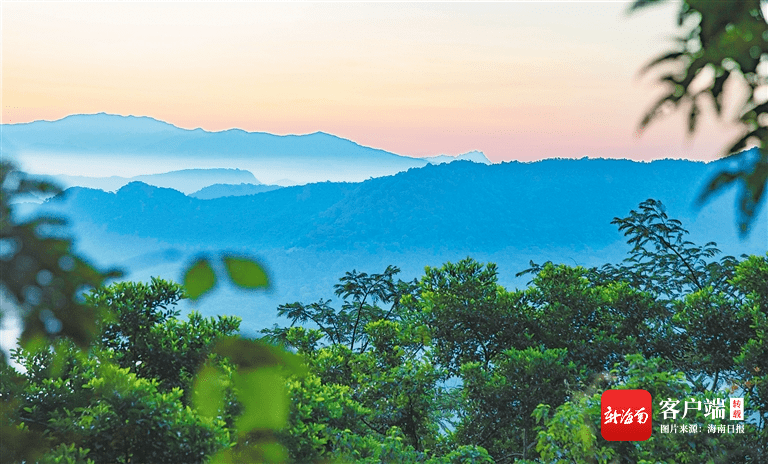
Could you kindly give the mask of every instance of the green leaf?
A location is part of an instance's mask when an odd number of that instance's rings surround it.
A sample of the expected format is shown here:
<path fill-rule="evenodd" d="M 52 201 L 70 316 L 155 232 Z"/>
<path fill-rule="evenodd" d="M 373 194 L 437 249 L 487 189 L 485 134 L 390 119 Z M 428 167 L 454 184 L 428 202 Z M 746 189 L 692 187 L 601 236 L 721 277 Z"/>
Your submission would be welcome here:
<path fill-rule="evenodd" d="M 200 370 L 194 383 L 193 396 L 193 401 L 197 410 L 201 415 L 209 417 L 214 417 L 218 416 L 224 405 L 224 394 L 226 385 L 226 379 L 219 369 L 209 366 L 205 366 Z"/>
<path fill-rule="evenodd" d="M 284 378 L 279 368 L 262 368 L 235 374 L 235 383 L 238 393 L 238 398 L 244 406 L 244 413 L 238 418 L 237 427 L 241 434 L 254 430 L 273 429 L 280 429 L 286 425 L 289 407 Z"/>
<path fill-rule="evenodd" d="M 261 265 L 254 261 L 246 258 L 238 257 L 226 256 L 222 258 L 228 274 L 234 284 L 240 287 L 252 289 L 259 288 L 269 288 L 269 280 L 266 272 Z"/>
<path fill-rule="evenodd" d="M 209 464 L 239 464 L 244 462 L 265 464 L 270 463 L 285 463 L 287 459 L 287 453 L 284 447 L 278 443 L 268 442 L 254 443 L 245 446 L 240 446 L 233 448 L 223 450 L 216 454 L 209 462 Z"/>
<path fill-rule="evenodd" d="M 213 352 L 219 355 L 226 357 L 239 369 L 253 369 L 263 367 L 279 367 L 286 369 L 289 374 L 304 375 L 306 370 L 301 357 L 285 351 L 277 347 L 271 346 L 257 340 L 251 340 L 240 337 L 230 337 L 218 341 Z"/>
<path fill-rule="evenodd" d="M 187 295 L 191 300 L 196 300 L 213 288 L 216 282 L 215 274 L 207 258 L 201 258 L 188 268 L 184 276 L 184 284 Z"/>

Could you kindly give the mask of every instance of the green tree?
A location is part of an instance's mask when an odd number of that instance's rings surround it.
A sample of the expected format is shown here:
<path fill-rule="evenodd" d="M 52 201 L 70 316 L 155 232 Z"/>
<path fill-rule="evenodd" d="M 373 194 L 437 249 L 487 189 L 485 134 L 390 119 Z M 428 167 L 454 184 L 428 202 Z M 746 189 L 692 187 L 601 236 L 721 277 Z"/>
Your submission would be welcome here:
<path fill-rule="evenodd" d="M 13 356 L 27 371 L 16 390 L 10 393 L 21 402 L 18 421 L 43 436 L 49 447 L 72 446 L 88 452 L 84 455 L 96 462 L 130 463 L 135 462 L 173 463 L 178 462 L 203 463 L 217 451 L 230 445 L 229 435 L 223 420 L 204 417 L 182 404 L 183 391 L 177 387 L 163 393 L 157 380 L 142 379 L 128 369 L 118 367 L 110 358 L 111 352 L 89 355 L 77 349 L 66 339 L 53 344 L 52 350 L 45 349 L 30 353 L 20 349 Z"/>
<path fill-rule="evenodd" d="M 463 364 L 461 373 L 463 405 L 460 413 L 463 417 L 456 430 L 455 437 L 459 443 L 481 446 L 488 450 L 496 463 L 505 463 L 533 456 L 533 447 L 535 440 L 533 412 L 540 403 L 562 404 L 570 396 L 571 390 L 568 383 L 573 383 L 577 377 L 577 365 L 567 359 L 567 349 L 552 349 L 528 348 L 524 350 L 511 349 L 501 353 L 492 369 L 485 368 L 478 363 Z"/>
<path fill-rule="evenodd" d="M 24 346 L 39 346 L 58 337 L 68 337 L 81 347 L 87 346 L 98 333 L 98 321 L 103 315 L 100 310 L 85 303 L 81 296 L 87 289 L 101 286 L 107 279 L 119 276 L 117 271 L 100 272 L 73 250 L 72 241 L 66 237 L 65 221 L 59 218 L 39 217 L 23 220 L 17 219 L 14 204 L 30 195 L 49 195 L 61 192 L 55 185 L 30 178 L 16 169 L 3 158 L 0 162 L 0 289 L 4 300 L 0 310 L 0 324 L 10 309 L 21 321 L 21 341 Z M 3 444 L 4 456 L 19 461 L 41 455 L 45 445 L 36 434 L 30 433 L 15 421 L 18 403 L 6 393 L 0 399 L 0 440 Z M 6 353 L 0 351 L 0 382 L 5 393 L 15 377 L 12 369 L 6 363 Z M 73 458 L 81 452 L 64 447 L 58 450 Z"/>
<path fill-rule="evenodd" d="M 343 298 L 337 310 L 327 299 L 313 304 L 293 303 L 279 307 L 279 314 L 289 317 L 293 323 L 310 323 L 318 328 L 278 327 L 264 331 L 268 338 L 298 351 L 306 360 L 311 373 L 302 380 L 291 381 L 290 387 L 293 400 L 289 425 L 283 433 L 285 443 L 292 443 L 294 447 L 288 447 L 292 462 L 316 462 L 323 459 L 337 459 L 343 462 L 454 462 L 464 456 L 476 456 L 479 463 L 487 453 L 480 448 L 469 447 L 456 454 L 437 452 L 441 441 L 439 425 L 444 419 L 441 399 L 443 390 L 437 382 L 446 375 L 434 367 L 426 354 L 427 332 L 409 306 L 402 303 L 414 290 L 414 284 L 395 280 L 398 269 L 390 266 L 381 274 L 348 272 L 335 287 L 336 296 Z"/>
<path fill-rule="evenodd" d="M 183 296 L 182 286 L 154 278 L 150 284 L 120 283 L 95 290 L 87 299 L 88 303 L 104 307 L 112 315 L 101 324 L 102 334 L 83 352 L 65 338 L 31 349 L 19 348 L 13 352 L 14 360 L 24 367 L 23 375 L 7 367 L 1 391 L 4 402 L 15 405 L 8 419 L 10 429 L 33 432 L 39 449 L 54 449 L 58 453 L 79 451 L 80 455 L 98 462 L 280 462 L 285 455 L 282 447 L 277 444 L 274 432 L 283 427 L 287 418 L 288 404 L 284 386 L 285 378 L 301 370 L 292 356 L 260 343 L 236 337 L 240 319 L 223 317 L 205 319 L 193 312 L 184 320 L 178 320 L 179 311 L 173 307 Z"/>
<path fill-rule="evenodd" d="M 743 280 L 734 280 L 739 264 L 735 257 L 729 256 L 717 259 L 720 252 L 713 242 L 700 246 L 687 240 L 688 233 L 679 221 L 668 217 L 662 204 L 654 200 L 646 200 L 626 218 L 617 218 L 613 221 L 626 236 L 628 244 L 633 246 L 628 258 L 618 265 L 606 265 L 596 272 L 596 279 L 606 281 L 624 280 L 634 287 L 649 294 L 661 308 L 657 327 L 665 327 L 654 350 L 642 353 L 647 357 L 660 356 L 673 362 L 675 367 L 685 373 L 698 389 L 717 389 L 734 368 L 733 360 L 741 351 L 746 343 L 757 334 L 752 320 L 754 316 L 745 305 L 746 292 L 736 284 Z"/>
<path fill-rule="evenodd" d="M 764 257 L 752 256 L 738 264 L 732 283 L 739 289 L 743 303 L 742 307 L 748 321 L 751 332 L 749 340 L 741 346 L 741 351 L 735 359 L 733 384 L 741 389 L 745 394 L 749 395 L 753 409 L 758 418 L 760 427 L 759 444 L 758 449 L 762 450 L 762 458 L 768 457 L 768 372 L 765 361 L 768 357 L 768 285 L 768 253 Z"/>
<path fill-rule="evenodd" d="M 73 444 L 80 449 L 88 450 L 87 457 L 97 462 L 204 462 L 217 451 L 230 446 L 230 429 L 239 410 L 233 389 L 229 388 L 227 407 L 219 414 L 207 417 L 189 408 L 193 376 L 205 362 L 228 370 L 231 378 L 234 374 L 226 360 L 213 353 L 216 343 L 238 332 L 239 318 L 204 319 L 197 313 L 190 314 L 187 321 L 178 321 L 179 312 L 174 306 L 183 296 L 182 286 L 154 278 L 150 285 L 126 282 L 94 290 L 86 299 L 86 303 L 106 311 L 109 316 L 103 320 L 100 334 L 85 351 L 80 351 L 64 337 L 52 345 L 14 351 L 13 358 L 25 368 L 25 374 L 14 374 L 16 381 L 7 383 L 5 395 L 19 402 L 16 422 L 43 436 L 50 447 Z"/>
<path fill-rule="evenodd" d="M 615 220 L 633 247 L 625 263 L 589 270 L 590 279 L 602 285 L 620 280 L 662 309 L 642 324 L 659 336 L 659 343 L 646 345 L 650 350 L 632 352 L 633 344 L 626 345 L 624 359 L 616 363 L 609 375 L 596 377 L 563 404 L 541 405 L 533 413 L 540 425 L 537 448 L 543 462 L 624 462 L 764 462 L 766 455 L 766 417 L 764 360 L 768 354 L 765 349 L 766 303 L 768 299 L 768 257 L 749 256 L 740 262 L 731 256 L 716 260 L 719 253 L 714 244 L 698 246 L 686 240 L 687 232 L 678 221 L 668 218 L 661 203 L 649 200 L 625 218 Z M 723 436 L 659 434 L 656 430 L 648 441 L 637 444 L 603 441 L 598 438 L 600 423 L 600 391 L 608 388 L 646 389 L 656 398 L 674 398 L 683 401 L 702 401 L 744 396 L 749 409 L 745 434 Z M 657 424 L 664 421 L 657 416 L 653 420 Z"/>
<path fill-rule="evenodd" d="M 484 265 L 468 257 L 456 263 L 447 263 L 439 268 L 425 268 L 425 274 L 419 282 L 418 298 L 409 297 L 405 301 L 419 317 L 420 321 L 429 331 L 433 359 L 451 375 L 457 375 L 465 363 L 476 362 L 486 367 L 490 366 L 494 358 L 507 348 L 528 346 L 531 320 L 526 312 L 519 310 L 520 295 L 508 292 L 497 284 L 498 274 L 496 265 L 492 263 Z"/>
<path fill-rule="evenodd" d="M 630 355 L 655 361 L 657 369 L 680 373 L 679 381 L 689 389 L 676 392 L 708 399 L 727 390 L 748 395 L 753 418 L 764 417 L 764 405 L 758 392 L 764 378 L 758 359 L 764 355 L 764 277 L 763 258 L 751 257 L 741 263 L 734 257 L 721 258 L 714 242 L 699 246 L 687 240 L 688 234 L 679 221 L 668 217 L 661 202 L 648 199 L 626 217 L 613 220 L 632 247 L 625 262 L 591 269 L 546 263 L 522 272 L 534 274 L 527 289 L 509 292 L 497 285 L 495 265 L 483 265 L 470 259 L 426 271 L 416 294 L 403 299 L 428 330 L 429 343 L 426 349 L 438 368 L 460 377 L 459 395 L 453 405 L 455 432 L 449 435 L 454 444 L 483 445 L 498 464 L 532 456 L 537 426 L 531 415 L 541 403 L 566 412 L 554 420 L 560 425 L 583 419 L 576 406 L 587 392 L 605 384 L 606 372 Z M 579 427 L 554 430 L 565 447 L 580 447 L 596 429 Z M 599 452 L 591 444 L 588 462 L 618 456 L 631 460 L 638 456 L 615 446 Z M 758 455 L 765 428 L 758 425 L 750 453 Z M 543 458 L 562 455 L 564 448 L 554 446 L 552 455 L 538 445 Z M 726 446 L 730 458 L 745 449 L 732 443 Z M 676 456 L 698 456 L 689 450 Z M 599 416 L 590 418 L 599 426 Z"/>
<path fill-rule="evenodd" d="M 428 331 L 429 341 L 428 351 L 436 366 L 457 377 L 461 386 L 455 390 L 452 414 L 455 431 L 451 438 L 458 444 L 484 446 L 498 464 L 534 456 L 536 425 L 531 415 L 540 403 L 559 405 L 627 354 L 664 349 L 668 331 L 661 328 L 670 317 L 667 308 L 647 292 L 633 288 L 625 282 L 616 282 L 602 277 L 596 269 L 575 268 L 547 263 L 529 270 L 535 276 L 527 289 L 510 292 L 497 284 L 496 267 L 468 259 L 455 263 L 447 263 L 440 268 L 427 268 L 416 295 L 404 299 Z"/>
<path fill-rule="evenodd" d="M 58 355 L 51 359 L 52 365 L 33 365 L 50 373 L 46 382 L 55 382 L 66 359 L 76 357 L 74 348 L 51 348 L 50 342 L 59 346 L 61 338 L 71 340 L 106 363 L 119 362 L 147 378 L 124 379 L 134 375 L 126 370 L 111 371 L 97 363 L 108 382 L 107 391 L 120 391 L 126 384 L 143 391 L 133 404 L 147 412 L 142 403 L 175 404 L 178 392 L 183 406 L 189 404 L 190 392 L 201 415 L 175 415 L 176 420 L 218 424 L 222 417 L 228 417 L 230 443 L 235 443 L 214 455 L 212 462 L 250 461 L 280 461 L 285 451 L 275 442 L 274 431 L 284 425 L 288 412 L 283 380 L 302 371 L 295 357 L 262 343 L 237 337 L 220 340 L 211 348 L 206 338 L 217 330 L 236 331 L 237 323 L 233 319 L 205 320 L 194 314 L 188 325 L 175 319 L 177 313 L 147 314 L 120 299 L 133 299 L 136 288 L 125 287 L 111 294 L 100 293 L 99 304 L 88 304 L 82 296 L 89 289 L 100 287 L 107 279 L 118 276 L 117 271 L 99 272 L 74 252 L 62 219 L 42 217 L 20 222 L 14 214 L 13 203 L 27 195 L 47 195 L 61 192 L 54 185 L 28 178 L 4 160 L 0 164 L 0 282 L 3 292 L 22 320 L 22 349 L 17 354 L 20 361 L 35 359 L 36 353 L 54 350 Z M 4 352 L 0 364 L 0 441 L 3 445 L 3 458 L 21 462 L 92 462 L 86 457 L 89 451 L 72 443 L 55 445 L 56 428 L 31 427 L 23 419 L 28 412 L 22 405 L 27 398 L 20 386 L 26 379 L 6 363 Z M 226 275 L 233 284 L 243 289 L 259 289 L 269 286 L 268 273 L 255 261 L 244 256 L 223 255 L 221 259 Z M 213 290 L 217 280 L 209 258 L 202 256 L 185 271 L 185 293 L 194 300 Z M 154 303 L 163 309 L 179 299 L 176 287 L 163 296 L 156 294 Z M 140 328 L 161 321 L 175 340 L 157 333 L 141 334 Z M 180 389 L 190 383 L 194 367 L 208 354 L 218 361 L 210 365 L 206 360 L 191 389 Z M 116 323 L 105 306 L 118 305 L 124 318 Z M 102 343 L 113 348 L 95 347 L 92 343 L 103 327 L 107 329 Z M 172 458 L 167 462 L 194 461 L 199 457 L 180 458 L 170 443 Z M 196 334 L 187 330 L 196 324 L 206 327 Z M 72 440 L 77 427 L 66 421 L 72 428 L 66 440 Z M 150 356 L 151 349 L 160 349 L 161 358 Z M 115 358 L 103 354 L 124 348 Z M 240 414 L 234 417 L 234 404 L 239 405 Z M 190 437 L 179 430 L 176 437 Z M 65 382 L 60 386 L 71 389 L 71 383 Z M 89 409 L 80 401 L 81 412 Z M 229 393 L 237 394 L 236 404 Z M 145 416 L 141 421 L 157 419 Z M 154 454 L 151 460 L 162 459 Z M 143 452 L 128 450 L 128 454 Z"/>
<path fill-rule="evenodd" d="M 337 297 L 342 298 L 342 306 L 337 310 L 330 306 L 331 300 L 323 300 L 307 305 L 297 302 L 278 307 L 278 316 L 290 318 L 292 327 L 298 323 L 314 325 L 320 330 L 326 343 L 331 345 L 346 346 L 352 351 L 365 352 L 369 345 L 368 336 L 363 329 L 368 323 L 383 320 L 398 320 L 403 317 L 399 310 L 401 297 L 413 290 L 413 284 L 393 279 L 400 271 L 397 267 L 388 266 L 382 274 L 359 273 L 355 270 L 346 273 L 334 287 L 334 292 Z M 276 327 L 265 331 L 275 342 L 286 342 L 285 334 L 289 329 Z"/>
<path fill-rule="evenodd" d="M 107 287 L 98 288 L 86 297 L 87 303 L 95 307 L 109 309 L 112 320 L 104 321 L 99 339 L 101 347 L 113 353 L 112 359 L 118 366 L 129 369 L 143 379 L 156 379 L 163 392 L 178 388 L 186 392 L 191 387 L 193 378 L 210 356 L 216 341 L 235 335 L 239 332 L 240 319 L 232 317 L 203 318 L 198 312 L 191 312 L 186 321 L 179 319 L 180 311 L 175 305 L 184 297 L 184 288 L 180 285 L 153 277 L 149 284 L 129 282 L 117 283 Z"/>

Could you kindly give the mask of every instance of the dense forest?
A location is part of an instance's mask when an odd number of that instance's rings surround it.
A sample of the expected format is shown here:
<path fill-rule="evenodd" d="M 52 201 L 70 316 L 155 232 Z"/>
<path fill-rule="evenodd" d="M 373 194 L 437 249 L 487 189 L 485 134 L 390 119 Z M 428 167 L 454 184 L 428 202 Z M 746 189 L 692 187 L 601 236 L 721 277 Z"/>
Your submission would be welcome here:
<path fill-rule="evenodd" d="M 288 324 L 265 329 L 258 340 L 240 336 L 238 317 L 205 318 L 194 312 L 183 316 L 175 306 L 183 298 L 202 298 L 220 278 L 248 289 L 269 285 L 258 264 L 240 257 L 225 257 L 221 269 L 204 260 L 188 268 L 183 285 L 157 278 L 149 282 L 105 283 L 117 274 L 98 271 L 71 250 L 71 243 L 57 232 L 63 224 L 47 217 L 15 223 L 10 200 L 16 195 L 53 189 L 48 184 L 10 176 L 10 167 L 3 166 L 2 284 L 25 318 L 21 344 L 3 364 L 0 378 L 2 462 L 120 463 L 245 462 L 340 463 L 723 462 L 766 462 L 768 437 L 768 344 L 768 256 L 721 257 L 715 243 L 691 244 L 681 222 L 668 217 L 661 202 L 648 200 L 614 222 L 632 248 L 625 261 L 592 268 L 535 262 L 521 273 L 531 278 L 527 288 L 511 291 L 498 284 L 496 265 L 468 259 L 427 268 L 419 279 L 402 282 L 394 265 L 372 274 L 349 270 L 319 302 L 289 302 L 276 309 Z M 600 394 L 610 388 L 649 390 L 654 400 L 652 437 L 644 442 L 609 442 L 600 437 Z M 675 422 L 659 414 L 659 400 L 711 404 L 730 397 L 745 398 L 747 419 L 740 433 L 717 431 L 730 420 L 697 416 Z M 663 424 L 698 424 L 698 432 L 661 432 Z"/>

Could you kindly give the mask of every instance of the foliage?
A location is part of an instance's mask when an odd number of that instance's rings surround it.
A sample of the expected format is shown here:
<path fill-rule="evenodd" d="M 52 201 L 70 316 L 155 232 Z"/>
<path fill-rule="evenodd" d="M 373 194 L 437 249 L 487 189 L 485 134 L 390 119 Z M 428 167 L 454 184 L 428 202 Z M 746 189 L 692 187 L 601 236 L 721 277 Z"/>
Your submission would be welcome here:
<path fill-rule="evenodd" d="M 114 315 L 114 320 L 103 324 L 99 345 L 113 353 L 113 362 L 124 368 L 128 368 L 142 378 L 156 380 L 163 391 L 169 391 L 175 388 L 187 391 L 191 385 L 192 378 L 208 358 L 217 339 L 238 334 L 240 318 L 221 316 L 215 319 L 206 319 L 196 312 L 190 313 L 186 322 L 179 320 L 180 312 L 175 306 L 184 296 L 184 288 L 180 285 L 154 277 L 149 284 L 128 282 L 119 283 L 97 289 L 86 297 L 86 301 L 95 307 L 106 308 Z"/>
<path fill-rule="evenodd" d="M 26 196 L 58 194 L 60 190 L 52 184 L 28 178 L 3 159 L 0 163 L 0 292 L 4 301 L 0 311 L 0 322 L 10 309 L 14 310 L 22 323 L 21 344 L 29 347 L 38 346 L 57 337 L 68 337 L 81 347 L 87 346 L 98 333 L 97 321 L 105 315 L 97 308 L 85 304 L 80 296 L 85 290 L 101 285 L 108 279 L 120 275 L 117 271 L 101 272 L 93 267 L 73 250 L 72 241 L 65 236 L 64 220 L 52 217 L 41 217 L 20 221 L 14 215 L 14 204 Z M 19 404 L 5 393 L 14 374 L 6 363 L 6 353 L 0 351 L 0 379 L 3 395 L 0 401 L 0 439 L 3 443 L 4 455 L 11 459 L 21 460 L 42 455 L 41 441 L 24 426 L 16 423 L 14 417 Z M 81 451 L 64 448 L 43 459 L 79 459 Z"/>
<path fill-rule="evenodd" d="M 319 328 L 323 334 L 326 342 L 335 345 L 348 347 L 351 352 L 357 349 L 360 353 L 365 352 L 369 345 L 368 335 L 363 329 L 369 322 L 397 320 L 402 316 L 398 311 L 401 297 L 413 290 L 412 284 L 394 280 L 394 276 L 400 271 L 397 267 L 388 266 L 382 274 L 359 273 L 355 270 L 346 273 L 335 286 L 335 296 L 343 298 L 343 305 L 338 311 L 329 306 L 330 300 L 323 300 L 307 305 L 298 302 L 279 306 L 278 315 L 282 317 L 289 317 L 293 326 L 297 323 L 311 323 Z M 276 341 L 286 342 L 286 329 L 276 328 L 266 332 Z M 389 305 L 389 308 L 382 308 L 378 304 Z"/>
<path fill-rule="evenodd" d="M 490 450 L 496 463 L 509 462 L 514 458 L 525 458 L 532 455 L 534 440 L 532 413 L 540 403 L 561 404 L 570 396 L 569 384 L 573 384 L 577 376 L 576 363 L 567 360 L 567 349 L 551 349 L 545 350 L 530 348 L 524 350 L 511 349 L 502 353 L 494 369 L 485 369 L 477 363 L 469 363 L 462 366 L 464 410 L 462 420 L 456 431 L 456 439 L 461 443 L 473 443 Z"/>
<path fill-rule="evenodd" d="M 688 232 L 679 220 L 669 218 L 662 203 L 651 198 L 640 204 L 638 210 L 632 210 L 627 218 L 615 218 L 612 222 L 628 238 L 627 243 L 633 247 L 628 256 L 620 266 L 606 265 L 601 269 L 606 278 L 628 280 L 633 286 L 657 296 L 675 297 L 708 287 L 719 289 L 726 287 L 736 261 L 732 256 L 727 256 L 718 261 L 708 261 L 720 253 L 713 241 L 699 247 L 686 239 Z"/>
<path fill-rule="evenodd" d="M 280 434 L 292 462 L 323 462 L 335 459 L 358 462 L 444 462 L 459 448 L 497 463 L 574 461 L 579 462 L 653 462 L 657 456 L 677 462 L 726 462 L 740 456 L 757 463 L 765 454 L 764 332 L 768 257 L 721 258 L 714 242 L 699 246 L 687 240 L 688 233 L 679 221 L 668 217 L 662 203 L 649 199 L 626 217 L 613 220 L 632 247 L 625 262 L 591 269 L 546 263 L 524 271 L 534 275 L 527 289 L 509 291 L 498 285 L 496 266 L 467 259 L 430 269 L 415 283 L 394 282 L 395 267 L 380 274 L 348 273 L 335 288 L 343 301 L 337 309 L 329 300 L 280 306 L 279 313 L 290 318 L 293 326 L 266 330 L 268 338 L 304 355 L 311 375 L 289 382 L 292 400 L 289 427 Z M 703 400 L 742 394 L 750 404 L 749 436 L 655 436 L 643 444 L 607 443 L 599 435 L 599 391 L 608 388 L 645 388 L 655 396 Z"/>
<path fill-rule="evenodd" d="M 589 270 L 593 281 L 607 283 L 622 280 L 631 284 L 662 309 L 647 327 L 658 336 L 659 343 L 651 343 L 644 355 L 626 352 L 623 361 L 617 363 L 609 375 L 597 378 L 579 394 L 557 407 L 543 405 L 538 407 L 534 415 L 541 425 L 537 447 L 543 462 L 612 462 L 617 458 L 631 462 L 762 462 L 765 458 L 767 432 L 764 375 L 757 359 L 766 360 L 764 340 L 766 288 L 768 257 L 748 256 L 741 262 L 731 257 L 715 260 L 718 251 L 713 244 L 698 246 L 685 240 L 686 232 L 678 221 L 669 219 L 660 203 L 648 200 L 626 218 L 615 220 L 633 248 L 625 263 Z M 744 435 L 674 434 L 654 433 L 648 441 L 640 443 L 607 442 L 597 439 L 600 421 L 599 394 L 593 391 L 607 388 L 647 389 L 655 398 L 677 398 L 690 401 L 703 401 L 732 396 L 747 398 L 751 415 Z M 540 276 L 547 266 L 536 266 Z M 655 425 L 662 421 L 654 417 Z"/>
<path fill-rule="evenodd" d="M 276 432 L 285 426 L 288 416 L 288 398 L 284 383 L 286 376 L 303 376 L 304 370 L 298 359 L 285 352 L 258 341 L 235 336 L 226 336 L 212 344 L 207 364 L 199 371 L 192 390 L 196 408 L 209 418 L 224 418 L 232 436 L 232 446 L 220 451 L 212 457 L 211 463 L 262 462 L 283 462 L 287 456 L 286 449 L 277 442 Z M 266 270 L 255 260 L 246 257 L 224 254 L 221 258 L 225 273 L 233 284 L 243 289 L 262 289 L 270 286 Z M 189 266 L 184 275 L 184 286 L 187 296 L 195 301 L 213 289 L 217 281 L 215 272 L 208 257 L 201 257 Z M 218 322 L 211 321 L 205 326 L 206 341 L 213 342 L 212 334 L 231 335 L 237 330 L 240 321 L 219 317 Z M 199 367 L 204 353 L 198 336 L 191 345 L 182 337 L 182 349 L 186 352 L 197 351 L 197 355 L 185 358 Z M 199 324 L 203 320 L 193 314 L 190 318 Z M 187 377 L 191 370 L 185 370 L 180 374 Z"/>
<path fill-rule="evenodd" d="M 283 433 L 283 442 L 294 444 L 289 449 L 291 462 L 322 462 L 330 459 L 345 462 L 463 462 L 476 458 L 480 462 L 488 456 L 480 447 L 468 446 L 455 453 L 434 453 L 439 445 L 439 424 L 444 418 L 441 399 L 445 390 L 437 382 L 446 375 L 424 356 L 426 329 L 418 325 L 409 307 L 401 303 L 406 295 L 413 296 L 415 284 L 394 280 L 400 269 L 390 266 L 381 274 L 348 272 L 336 286 L 336 296 L 343 298 L 340 309 L 334 309 L 326 299 L 314 304 L 295 303 L 279 307 L 280 314 L 289 316 L 295 322 L 312 322 L 319 328 L 279 327 L 264 331 L 268 338 L 297 350 L 307 361 L 311 374 L 301 381 L 294 380 L 289 383 L 293 400 L 289 425 Z"/>
<path fill-rule="evenodd" d="M 722 115 L 728 87 L 735 82 L 746 88 L 746 94 L 738 108 L 738 122 L 744 129 L 740 138 L 724 151 L 724 155 L 731 155 L 757 142 L 758 149 L 744 151 L 731 157 L 736 167 L 723 170 L 712 179 L 699 200 L 703 201 L 730 184 L 739 183 L 741 187 L 739 197 L 740 225 L 742 233 L 746 233 L 765 194 L 768 178 L 768 102 L 759 93 L 766 84 L 768 56 L 768 24 L 764 15 L 762 0 L 731 0 L 726 2 L 699 0 L 681 0 L 677 22 L 682 34 L 675 39 L 676 46 L 647 65 L 643 70 L 658 69 L 660 73 L 659 81 L 667 86 L 667 93 L 652 106 L 640 124 L 641 130 L 669 109 L 687 106 L 689 134 L 694 132 L 705 100 L 712 102 L 718 116 Z M 658 0 L 634 0 L 631 11 L 661 2 Z"/>
<path fill-rule="evenodd" d="M 64 338 L 52 345 L 14 351 L 13 357 L 26 371 L 20 375 L 7 366 L 2 385 L 3 405 L 9 413 L 6 417 L 8 430 L 26 430 L 21 436 L 29 442 L 17 451 L 25 459 L 48 459 L 30 452 L 31 447 L 55 449 L 49 459 L 89 459 L 98 462 L 228 462 L 233 459 L 253 462 L 281 460 L 285 451 L 275 442 L 274 431 L 284 426 L 288 408 L 283 379 L 289 374 L 298 374 L 302 370 L 292 356 L 272 347 L 237 337 L 239 319 L 223 317 L 205 319 L 193 311 L 183 322 L 174 306 L 184 295 L 182 286 L 155 278 L 149 284 L 124 282 L 95 290 L 86 299 L 88 304 L 99 306 L 112 316 L 102 321 L 100 337 L 82 352 Z"/>
<path fill-rule="evenodd" d="M 433 358 L 451 374 L 456 375 L 465 363 L 476 362 L 486 367 L 506 348 L 520 345 L 520 340 L 514 341 L 518 337 L 525 337 L 528 326 L 524 313 L 517 313 L 514 309 L 516 301 L 514 295 L 510 295 L 497 284 L 497 270 L 494 264 L 484 265 L 468 258 L 457 263 L 447 263 L 440 268 L 426 268 L 424 277 L 419 281 L 419 298 L 405 300 L 408 304 L 417 305 L 422 322 L 429 330 L 431 343 L 434 348 Z"/>
<path fill-rule="evenodd" d="M 617 218 L 613 221 L 624 232 L 633 248 L 628 258 L 620 265 L 607 265 L 595 272 L 596 278 L 606 281 L 623 280 L 648 293 L 664 308 L 662 320 L 666 330 L 660 339 L 679 348 L 673 351 L 661 349 L 644 353 L 647 357 L 661 356 L 673 362 L 676 369 L 685 372 L 698 389 L 706 388 L 705 383 L 709 382 L 711 391 L 718 388 L 723 377 L 732 376 L 735 358 L 749 341 L 757 338 L 759 328 L 752 323 L 755 315 L 747 301 L 748 295 L 755 292 L 755 283 L 748 287 L 739 283 L 747 281 L 737 275 L 744 267 L 732 256 L 715 259 L 720 252 L 712 242 L 700 247 L 685 239 L 688 233 L 677 220 L 668 218 L 660 202 L 648 200 L 640 204 L 639 211 L 631 211 L 627 218 Z M 748 262 L 761 258 L 748 258 Z"/>
<path fill-rule="evenodd" d="M 13 394 L 23 403 L 17 420 L 43 435 L 51 447 L 72 444 L 87 451 L 86 457 L 97 462 L 204 462 L 207 456 L 229 444 L 229 437 L 223 421 L 201 417 L 181 402 L 182 390 L 175 388 L 166 393 L 161 392 L 157 381 L 141 378 L 127 369 L 118 367 L 109 357 L 109 353 L 101 353 L 100 357 L 84 355 L 66 341 L 60 341 L 54 346 L 52 351 L 44 350 L 32 353 L 19 349 L 13 357 L 27 369 L 23 386 Z"/>
<path fill-rule="evenodd" d="M 266 270 L 257 262 L 250 258 L 241 256 L 224 254 L 221 259 L 226 274 L 234 285 L 242 289 L 262 289 L 269 288 L 270 284 Z M 216 274 L 209 257 L 200 257 L 188 266 L 184 274 L 184 286 L 186 290 L 186 296 L 195 301 L 212 290 L 217 283 Z"/>
<path fill-rule="evenodd" d="M 1 289 L 4 297 L 9 297 L 11 305 L 17 309 L 23 322 L 22 343 L 65 335 L 81 346 L 86 346 L 97 333 L 96 321 L 101 317 L 97 308 L 83 303 L 80 295 L 89 288 L 98 287 L 108 279 L 119 275 L 117 271 L 100 272 L 72 250 L 72 240 L 65 237 L 65 223 L 62 219 L 50 217 L 40 217 L 18 222 L 14 216 L 14 202 L 30 195 L 50 195 L 60 193 L 58 188 L 49 183 L 28 178 L 3 159 L 0 163 L 0 263 Z M 0 318 L 10 308 L 4 307 L 0 313 Z M 5 353 L 0 358 L 5 363 Z"/>
<path fill-rule="evenodd" d="M 172 306 L 183 297 L 182 286 L 154 278 L 150 284 L 119 283 L 95 290 L 86 299 L 87 304 L 99 307 L 111 316 L 102 321 L 100 336 L 83 352 L 66 339 L 57 340 L 51 345 L 28 349 L 18 348 L 12 356 L 26 370 L 23 375 L 15 374 L 4 383 L 3 399 L 7 402 L 15 401 L 16 414 L 11 422 L 41 436 L 50 447 L 76 445 L 81 455 L 98 462 L 203 462 L 216 451 L 230 446 L 230 433 L 226 427 L 239 411 L 233 391 L 229 392 L 230 405 L 224 413 L 215 417 L 206 417 L 191 409 L 185 395 L 191 391 L 192 376 L 205 361 L 227 366 L 224 361 L 213 354 L 215 342 L 237 331 L 239 320 L 230 318 L 206 319 L 193 312 L 185 322 L 175 318 L 180 313 Z"/>

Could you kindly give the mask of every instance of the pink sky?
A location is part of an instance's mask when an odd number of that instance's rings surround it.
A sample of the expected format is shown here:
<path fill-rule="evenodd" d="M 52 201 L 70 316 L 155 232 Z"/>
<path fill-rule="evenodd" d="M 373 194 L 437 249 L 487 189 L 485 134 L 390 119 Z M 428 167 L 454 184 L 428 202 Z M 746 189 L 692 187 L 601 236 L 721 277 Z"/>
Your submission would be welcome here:
<path fill-rule="evenodd" d="M 639 138 L 634 134 L 641 116 L 659 93 L 652 79 L 637 77 L 641 66 L 669 47 L 675 24 L 674 4 L 628 16 L 626 3 L 559 2 L 555 3 L 286 3 L 2 3 L 2 123 L 58 119 L 71 114 L 100 112 L 149 116 L 183 127 L 215 131 L 234 128 L 283 134 L 323 131 L 406 156 L 454 155 L 480 149 L 492 161 L 537 159 L 555 157 L 615 157 L 647 160 L 666 157 L 710 160 L 717 157 L 737 131 L 725 122 L 704 118 L 698 137 L 687 141 L 682 114 L 663 119 Z"/>

